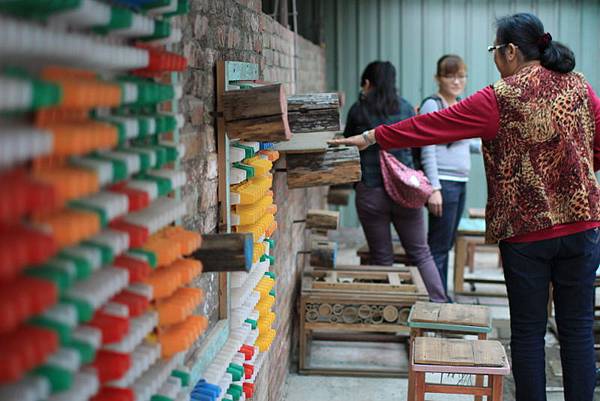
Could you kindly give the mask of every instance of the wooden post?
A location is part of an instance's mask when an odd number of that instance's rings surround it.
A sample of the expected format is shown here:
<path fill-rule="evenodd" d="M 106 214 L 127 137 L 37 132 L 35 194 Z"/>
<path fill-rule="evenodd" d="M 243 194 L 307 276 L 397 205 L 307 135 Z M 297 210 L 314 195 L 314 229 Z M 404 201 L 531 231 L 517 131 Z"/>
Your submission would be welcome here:
<path fill-rule="evenodd" d="M 300 188 L 354 182 L 361 180 L 360 158 L 359 153 L 356 147 L 329 147 L 326 152 L 322 153 L 298 154 L 290 154 L 286 155 L 287 167 L 287 180 L 289 188 Z"/>
<path fill-rule="evenodd" d="M 313 241 L 311 245 L 310 264 L 314 266 L 320 267 L 335 268 L 337 249 L 337 243 L 333 241 Z"/>
<path fill-rule="evenodd" d="M 227 132 L 230 139 L 238 139 L 250 141 L 288 141 L 291 137 L 291 133 L 288 124 L 286 114 L 269 116 L 240 120 L 226 122 Z"/>
<path fill-rule="evenodd" d="M 339 212 L 335 211 L 324 210 L 318 209 L 312 209 L 308 210 L 306 220 L 306 229 L 332 230 L 337 230 L 339 226 Z"/>
<path fill-rule="evenodd" d="M 299 94 L 288 97 L 288 116 L 291 130 L 295 133 L 299 133 L 323 131 L 335 131 L 340 130 L 340 107 L 339 98 L 337 93 L 310 93 L 308 94 Z"/>
<path fill-rule="evenodd" d="M 204 271 L 209 272 L 244 271 L 248 271 L 252 267 L 253 247 L 253 241 L 252 234 L 248 233 L 230 233 L 226 234 L 213 234 L 203 235 L 202 247 L 192 254 L 192 258 L 203 261 Z"/>
<path fill-rule="evenodd" d="M 457 236 L 455 244 L 455 252 L 454 275 L 454 289 L 455 293 L 460 293 L 464 292 L 464 270 L 466 262 L 467 244 L 467 239 L 463 236 Z"/>

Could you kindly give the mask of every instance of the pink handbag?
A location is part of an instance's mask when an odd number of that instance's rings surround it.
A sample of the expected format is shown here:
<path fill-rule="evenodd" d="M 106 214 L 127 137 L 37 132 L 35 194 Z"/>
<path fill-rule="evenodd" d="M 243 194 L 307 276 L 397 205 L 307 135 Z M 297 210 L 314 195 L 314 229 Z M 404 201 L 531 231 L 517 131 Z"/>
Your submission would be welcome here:
<path fill-rule="evenodd" d="M 433 189 L 428 179 L 422 171 L 412 169 L 406 166 L 387 151 L 380 150 L 380 165 L 385 189 L 387 193 L 393 201 L 402 206 L 408 208 L 418 208 L 423 207 L 433 191 Z"/>

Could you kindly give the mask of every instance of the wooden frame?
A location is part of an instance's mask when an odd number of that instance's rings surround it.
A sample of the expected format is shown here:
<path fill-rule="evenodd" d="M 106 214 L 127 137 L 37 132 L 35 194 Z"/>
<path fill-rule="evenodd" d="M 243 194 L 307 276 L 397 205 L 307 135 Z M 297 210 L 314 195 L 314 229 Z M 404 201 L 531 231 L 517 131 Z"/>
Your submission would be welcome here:
<path fill-rule="evenodd" d="M 225 123 L 223 115 L 223 93 L 234 88 L 233 81 L 253 81 L 258 79 L 258 65 L 249 63 L 222 61 L 218 61 L 216 67 L 217 135 L 218 171 L 218 196 L 220 216 L 219 233 L 231 233 L 230 174 L 230 164 L 229 152 L 230 142 L 226 132 Z M 230 329 L 229 315 L 231 306 L 230 293 L 230 272 L 220 272 L 219 277 L 219 321 L 209 332 L 203 345 L 193 353 L 192 357 L 196 360 L 193 373 L 199 377 L 219 352 L 229 337 Z"/>
<path fill-rule="evenodd" d="M 386 369 L 370 370 L 314 368 L 310 366 L 310 350 L 312 339 L 318 333 L 343 332 L 357 335 L 357 339 L 367 333 L 378 333 L 392 335 L 394 340 L 398 340 L 397 333 L 408 335 L 407 322 L 411 306 L 418 301 L 425 301 L 429 299 L 426 288 L 416 267 L 350 266 L 339 266 L 333 271 L 328 269 L 308 268 L 302 278 L 302 290 L 299 305 L 300 326 L 299 331 L 300 342 L 299 347 L 299 372 L 305 374 L 331 374 L 335 375 L 405 377 L 408 372 L 398 369 Z M 359 277 L 371 279 L 389 279 L 389 284 L 372 283 L 377 287 L 370 286 L 332 285 L 325 287 L 317 284 L 328 274 Z M 401 284 L 403 280 L 410 283 Z"/>

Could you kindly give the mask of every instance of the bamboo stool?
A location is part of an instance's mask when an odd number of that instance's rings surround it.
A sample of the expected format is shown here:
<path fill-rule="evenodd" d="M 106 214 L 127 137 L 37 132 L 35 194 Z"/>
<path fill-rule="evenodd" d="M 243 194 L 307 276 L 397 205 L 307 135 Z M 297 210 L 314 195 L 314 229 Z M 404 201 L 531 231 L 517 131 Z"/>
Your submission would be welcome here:
<path fill-rule="evenodd" d="M 458 340 L 427 337 L 417 337 L 412 345 L 413 350 L 409 366 L 409 386 L 408 401 L 424 401 L 426 393 L 460 394 L 473 395 L 477 399 L 486 396 L 488 401 L 503 401 L 503 377 L 511 372 L 504 348 L 500 342 L 483 340 Z M 458 385 L 426 383 L 426 373 L 442 373 L 472 375 L 483 378 L 488 376 L 488 384 L 484 387 L 484 381 L 476 382 L 475 386 L 458 384 Z"/>
<path fill-rule="evenodd" d="M 421 337 L 425 331 L 444 333 L 452 333 L 477 335 L 479 340 L 486 340 L 488 335 L 492 330 L 492 325 L 490 313 L 488 307 L 479 305 L 445 304 L 426 302 L 416 302 L 409 315 L 407 323 L 410 329 L 410 344 L 414 343 L 415 339 Z M 485 378 L 479 374 L 476 378 L 476 385 L 482 386 Z M 476 396 L 475 401 L 481 401 L 481 396 Z M 409 397 L 411 388 L 409 384 Z"/>

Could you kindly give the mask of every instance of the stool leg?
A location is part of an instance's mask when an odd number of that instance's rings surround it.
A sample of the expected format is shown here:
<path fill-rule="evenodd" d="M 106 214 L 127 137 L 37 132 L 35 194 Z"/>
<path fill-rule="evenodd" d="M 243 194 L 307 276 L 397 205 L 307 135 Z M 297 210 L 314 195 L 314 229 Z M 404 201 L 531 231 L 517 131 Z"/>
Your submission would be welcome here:
<path fill-rule="evenodd" d="M 414 401 L 425 401 L 425 372 L 414 372 L 415 378 L 415 397 Z"/>
<path fill-rule="evenodd" d="M 411 367 L 412 366 L 409 366 L 408 379 L 408 388 L 407 401 L 414 401 L 415 399 L 415 373 Z"/>
<path fill-rule="evenodd" d="M 475 385 L 478 387 L 483 387 L 484 383 L 484 375 L 476 375 L 475 380 Z M 474 396 L 474 400 L 477 401 L 483 401 L 483 396 Z"/>
<path fill-rule="evenodd" d="M 489 377 L 493 384 L 492 385 L 492 401 L 503 401 L 503 376 L 501 375 L 490 375 Z"/>
<path fill-rule="evenodd" d="M 467 245 L 466 239 L 461 236 L 456 237 L 455 248 L 454 273 L 454 291 L 459 294 L 464 291 L 464 270 L 466 261 Z"/>

